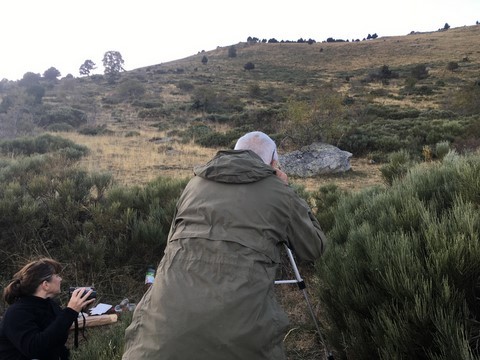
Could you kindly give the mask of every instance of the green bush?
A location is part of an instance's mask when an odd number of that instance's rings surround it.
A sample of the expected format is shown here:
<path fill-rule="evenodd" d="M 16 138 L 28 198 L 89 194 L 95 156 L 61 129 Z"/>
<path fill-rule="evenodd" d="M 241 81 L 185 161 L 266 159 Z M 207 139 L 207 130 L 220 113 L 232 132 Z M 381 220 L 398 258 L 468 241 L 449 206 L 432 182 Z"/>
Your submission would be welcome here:
<path fill-rule="evenodd" d="M 439 159 L 443 159 L 448 153 L 451 149 L 450 148 L 450 143 L 447 141 L 443 141 L 438 143 L 437 143 L 435 147 L 435 156 Z"/>
<path fill-rule="evenodd" d="M 216 91 L 208 87 L 199 87 L 194 90 L 192 98 L 193 102 L 192 101 L 191 109 L 195 111 L 201 111 L 205 113 L 215 113 L 219 114 L 235 112 L 241 112 L 244 107 L 243 103 L 240 101 L 238 97 L 229 97 L 223 92 Z"/>
<path fill-rule="evenodd" d="M 74 127 L 69 124 L 63 123 L 57 123 L 49 125 L 46 128 L 47 131 L 54 132 L 72 132 L 76 129 Z"/>
<path fill-rule="evenodd" d="M 379 168 L 383 179 L 386 184 L 391 185 L 393 184 L 394 180 L 403 178 L 407 174 L 408 170 L 412 167 L 412 163 L 409 152 L 405 150 L 400 150 L 389 155 L 389 163 Z"/>
<path fill-rule="evenodd" d="M 98 126 L 86 126 L 80 129 L 78 132 L 83 135 L 87 135 L 94 136 L 111 134 L 115 133 L 113 131 L 108 129 L 105 125 L 102 125 Z"/>
<path fill-rule="evenodd" d="M 333 227 L 335 223 L 335 217 L 334 210 L 336 207 L 342 196 L 346 195 L 346 192 L 343 191 L 334 184 L 330 184 L 325 186 L 320 187 L 318 191 L 314 192 L 312 196 L 315 205 L 316 213 L 316 217 L 321 225 L 324 232 L 330 231 Z"/>
<path fill-rule="evenodd" d="M 191 83 L 187 81 L 180 81 L 177 85 L 176 84 L 177 88 L 183 91 L 188 92 L 192 91 L 194 89 L 194 85 Z"/>
<path fill-rule="evenodd" d="M 232 148 L 235 144 L 236 140 L 244 134 L 244 132 L 238 129 L 234 129 L 225 133 L 220 133 L 216 132 L 207 134 L 197 139 L 196 138 L 196 142 L 203 146 L 208 147 L 215 147 Z"/>
<path fill-rule="evenodd" d="M 132 106 L 140 107 L 148 109 L 155 108 L 160 108 L 164 105 L 162 103 L 156 100 L 150 100 L 152 101 L 145 100 L 141 100 L 137 99 L 132 102 Z"/>
<path fill-rule="evenodd" d="M 48 134 L 44 134 L 36 137 L 27 137 L 10 140 L 6 140 L 0 141 L 0 154 L 7 155 L 22 155 L 43 154 L 63 150 L 69 148 L 78 152 L 84 155 L 87 153 L 88 149 L 84 146 L 75 144 L 70 140 Z"/>
<path fill-rule="evenodd" d="M 450 92 L 446 94 L 444 102 L 446 109 L 454 111 L 462 115 L 478 115 L 480 112 L 480 81 L 478 80 L 460 88 Z"/>
<path fill-rule="evenodd" d="M 127 297 L 137 300 L 141 293 L 142 278 L 147 264 L 156 264 L 161 258 L 172 219 L 176 202 L 187 181 L 159 178 L 143 187 L 123 188 L 113 186 L 113 180 L 110 174 L 90 174 L 70 166 L 70 162 L 61 160 L 68 155 L 54 153 L 15 159 L 3 160 L 0 172 L 0 248 L 4 249 L 0 262 L 0 282 L 7 281 L 24 260 L 40 254 L 53 257 L 66 265 L 62 275 L 66 284 L 95 284 L 103 301 Z"/>
<path fill-rule="evenodd" d="M 335 210 L 335 225 L 328 234 L 329 248 L 317 265 L 318 291 L 328 323 L 324 330 L 328 341 L 338 351 L 340 358 L 363 359 L 477 359 L 480 355 L 477 343 L 480 315 L 479 311 L 480 245 L 479 237 L 480 227 L 479 197 L 480 157 L 476 155 L 461 157 L 450 151 L 443 161 L 413 168 L 403 180 L 394 182 L 391 188 L 365 191 L 341 198 Z"/>
<path fill-rule="evenodd" d="M 195 140 L 203 138 L 213 133 L 213 131 L 208 125 L 201 123 L 195 123 L 191 125 L 186 129 L 187 130 L 181 131 L 178 135 L 182 136 L 182 141 L 184 142 L 188 142 L 192 140 L 197 141 Z"/>
<path fill-rule="evenodd" d="M 41 126 L 48 126 L 54 124 L 68 124 L 74 127 L 78 127 L 87 123 L 87 114 L 80 110 L 71 107 L 67 107 L 54 107 L 46 111 L 46 113 L 41 116 L 38 123 Z"/>
<path fill-rule="evenodd" d="M 133 137 L 140 136 L 140 132 L 136 131 L 129 131 L 123 136 L 128 137 Z"/>
<path fill-rule="evenodd" d="M 122 82 L 117 86 L 116 90 L 116 94 L 120 99 L 125 100 L 132 100 L 137 99 L 143 96 L 146 92 L 145 85 L 141 82 L 137 80 L 133 79 L 129 79 Z"/>
<path fill-rule="evenodd" d="M 365 119 L 364 121 L 351 123 L 346 129 L 343 137 L 338 140 L 338 146 L 357 155 L 365 154 L 377 151 L 388 153 L 406 149 L 412 154 L 420 154 L 424 145 L 434 146 L 437 142 L 448 141 L 452 143 L 462 138 L 467 138 L 475 133 L 475 126 L 478 122 L 475 117 L 451 117 L 451 111 L 439 112 L 426 111 L 415 118 L 391 119 Z"/>
<path fill-rule="evenodd" d="M 159 118 L 164 116 L 165 114 L 165 110 L 161 107 L 157 107 L 153 108 L 150 108 L 138 111 L 138 117 L 142 119 L 146 119 Z"/>

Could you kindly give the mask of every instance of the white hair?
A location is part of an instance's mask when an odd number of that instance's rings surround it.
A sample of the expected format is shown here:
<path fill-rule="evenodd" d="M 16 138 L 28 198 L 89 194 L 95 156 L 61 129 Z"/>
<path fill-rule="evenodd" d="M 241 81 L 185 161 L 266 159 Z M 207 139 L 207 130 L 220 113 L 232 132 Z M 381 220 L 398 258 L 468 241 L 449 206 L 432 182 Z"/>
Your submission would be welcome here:
<path fill-rule="evenodd" d="M 255 131 L 246 134 L 238 139 L 234 148 L 236 150 L 250 150 L 254 152 L 259 156 L 260 156 L 264 163 L 270 165 L 273 159 L 274 160 L 278 161 L 278 157 L 276 145 L 274 141 L 270 137 L 264 133 L 259 131 Z"/>

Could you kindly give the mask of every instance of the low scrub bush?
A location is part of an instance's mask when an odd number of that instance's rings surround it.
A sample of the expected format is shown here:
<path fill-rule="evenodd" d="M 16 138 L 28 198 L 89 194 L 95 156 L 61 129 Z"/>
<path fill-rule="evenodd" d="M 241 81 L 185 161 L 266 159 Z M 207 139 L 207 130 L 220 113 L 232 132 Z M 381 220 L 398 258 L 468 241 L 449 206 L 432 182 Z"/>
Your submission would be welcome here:
<path fill-rule="evenodd" d="M 132 102 L 132 106 L 139 107 L 147 109 L 155 108 L 159 108 L 163 107 L 163 104 L 161 102 L 154 100 L 149 100 L 151 101 L 145 100 L 141 100 L 137 99 Z"/>
<path fill-rule="evenodd" d="M 114 132 L 106 127 L 106 125 L 101 125 L 99 126 L 88 126 L 84 127 L 78 131 L 80 134 L 93 136 L 104 135 L 113 134 Z"/>
<path fill-rule="evenodd" d="M 183 142 L 196 141 L 213 133 L 213 131 L 208 125 L 201 123 L 195 123 L 191 125 L 185 130 L 179 132 L 178 135 L 181 136 Z"/>
<path fill-rule="evenodd" d="M 234 129 L 225 133 L 221 133 L 217 132 L 207 134 L 197 139 L 196 138 L 196 142 L 203 146 L 208 147 L 216 147 L 233 148 L 237 139 L 245 134 L 242 130 L 238 129 Z"/>
<path fill-rule="evenodd" d="M 156 108 L 150 108 L 138 111 L 138 117 L 142 119 L 151 119 L 160 118 L 164 116 L 165 115 L 165 111 L 163 108 L 159 107 L 154 107 Z"/>
<path fill-rule="evenodd" d="M 193 90 L 194 89 L 194 85 L 191 83 L 187 81 L 179 81 L 176 86 L 177 86 L 177 88 L 185 92 L 189 92 Z"/>
<path fill-rule="evenodd" d="M 387 189 L 370 189 L 341 198 L 334 211 L 336 223 L 328 234 L 329 248 L 317 264 L 318 290 L 328 324 L 324 329 L 329 343 L 338 351 L 339 358 L 368 359 L 474 359 L 480 356 L 477 340 L 480 329 L 479 295 L 480 259 L 480 199 L 477 195 L 480 191 L 480 155 L 459 156 L 451 151 L 443 161 L 415 167 L 401 180 L 396 181 Z"/>
<path fill-rule="evenodd" d="M 459 139 L 469 137 L 475 127 L 475 117 L 444 118 L 438 119 L 432 119 L 433 114 L 427 113 L 426 117 L 420 116 L 414 119 L 410 118 L 393 120 L 374 119 L 369 121 L 363 121 L 352 125 L 345 133 L 343 137 L 339 139 L 338 146 L 357 155 L 365 154 L 379 151 L 385 153 L 389 153 L 406 149 L 413 155 L 420 156 L 423 146 L 427 145 L 434 146 L 437 142 L 448 141 L 452 144 Z"/>
<path fill-rule="evenodd" d="M 49 125 L 46 128 L 47 131 L 54 132 L 72 132 L 76 129 L 74 127 L 69 124 L 63 123 L 57 123 Z"/>
<path fill-rule="evenodd" d="M 26 259 L 41 255 L 54 257 L 66 266 L 62 274 L 65 284 L 78 285 L 95 285 L 102 301 L 127 297 L 137 300 L 141 293 L 142 279 L 147 265 L 156 264 L 161 258 L 172 219 L 175 204 L 187 181 L 159 178 L 144 187 L 123 188 L 114 186 L 112 177 L 108 174 L 92 174 L 68 165 L 72 162 L 63 161 L 64 156 L 54 153 L 22 158 L 3 160 L 0 172 L 0 248 L 4 249 L 0 261 L 0 282 L 5 283 Z"/>
<path fill-rule="evenodd" d="M 84 146 L 76 144 L 70 140 L 48 134 L 44 134 L 36 137 L 27 137 L 10 140 L 6 140 L 0 141 L 0 154 L 7 155 L 25 155 L 27 156 L 35 154 L 42 154 L 64 150 L 68 148 L 74 150 L 83 155 L 87 153 L 88 149 Z"/>
<path fill-rule="evenodd" d="M 380 170 L 383 179 L 386 184 L 391 185 L 393 184 L 394 180 L 403 178 L 407 174 L 408 170 L 412 167 L 413 163 L 411 159 L 411 155 L 407 151 L 402 149 L 402 150 L 390 154 L 388 163 L 380 168 Z"/>
<path fill-rule="evenodd" d="M 87 123 L 87 117 L 86 113 L 78 109 L 70 107 L 53 107 L 55 108 L 48 109 L 39 117 L 38 125 L 46 127 L 53 124 L 68 124 L 76 128 Z"/>
<path fill-rule="evenodd" d="M 365 109 L 365 113 L 370 117 L 377 117 L 385 119 L 397 120 L 404 119 L 412 119 L 420 117 L 421 112 L 416 109 L 396 107 L 394 106 L 375 106 L 371 105 Z"/>
<path fill-rule="evenodd" d="M 333 184 L 320 187 L 319 190 L 313 193 L 312 198 L 316 212 L 316 217 L 321 225 L 324 232 L 330 231 L 333 227 L 335 223 L 335 217 L 334 210 L 336 206 L 342 197 L 346 195 L 346 192 L 341 190 L 339 187 Z"/>
<path fill-rule="evenodd" d="M 478 80 L 473 82 L 458 89 L 453 90 L 446 94 L 444 101 L 444 107 L 448 110 L 453 111 L 465 116 L 474 115 L 478 115 L 480 112 L 480 80 Z"/>

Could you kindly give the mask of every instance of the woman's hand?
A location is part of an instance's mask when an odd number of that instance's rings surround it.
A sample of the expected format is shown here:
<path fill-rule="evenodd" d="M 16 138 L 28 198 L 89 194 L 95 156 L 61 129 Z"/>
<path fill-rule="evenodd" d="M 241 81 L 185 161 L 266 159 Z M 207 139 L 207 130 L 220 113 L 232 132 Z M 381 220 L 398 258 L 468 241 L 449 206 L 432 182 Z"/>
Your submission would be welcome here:
<path fill-rule="evenodd" d="M 88 301 L 88 298 L 94 290 L 90 289 L 87 291 L 85 291 L 89 288 L 78 288 L 74 290 L 70 299 L 67 306 L 68 307 L 78 312 L 82 311 L 82 309 L 86 308 L 88 305 L 95 301 L 95 299 L 89 299 Z"/>

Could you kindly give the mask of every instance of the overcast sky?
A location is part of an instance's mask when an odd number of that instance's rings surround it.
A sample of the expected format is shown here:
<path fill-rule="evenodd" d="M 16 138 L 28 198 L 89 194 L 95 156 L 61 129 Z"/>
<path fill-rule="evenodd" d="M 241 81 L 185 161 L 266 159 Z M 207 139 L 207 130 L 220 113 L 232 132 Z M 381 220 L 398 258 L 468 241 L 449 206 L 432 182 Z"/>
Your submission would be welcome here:
<path fill-rule="evenodd" d="M 311 38 L 319 42 L 331 37 L 338 39 L 362 39 L 375 32 L 379 37 L 386 36 L 405 35 L 413 31 L 433 31 L 443 27 L 446 22 L 452 27 L 476 24 L 480 19 L 480 0 L 295 0 L 135 0 L 0 0 L 0 79 L 19 80 L 27 71 L 42 74 L 53 65 L 64 76 L 70 73 L 75 77 L 79 76 L 79 68 L 88 58 L 98 65 L 97 73 L 103 73 L 102 59 L 106 51 L 119 51 L 124 61 L 124 68 L 128 70 L 180 59 L 221 46 L 228 46 L 246 40 L 249 35 L 261 39 L 294 40 Z"/>

